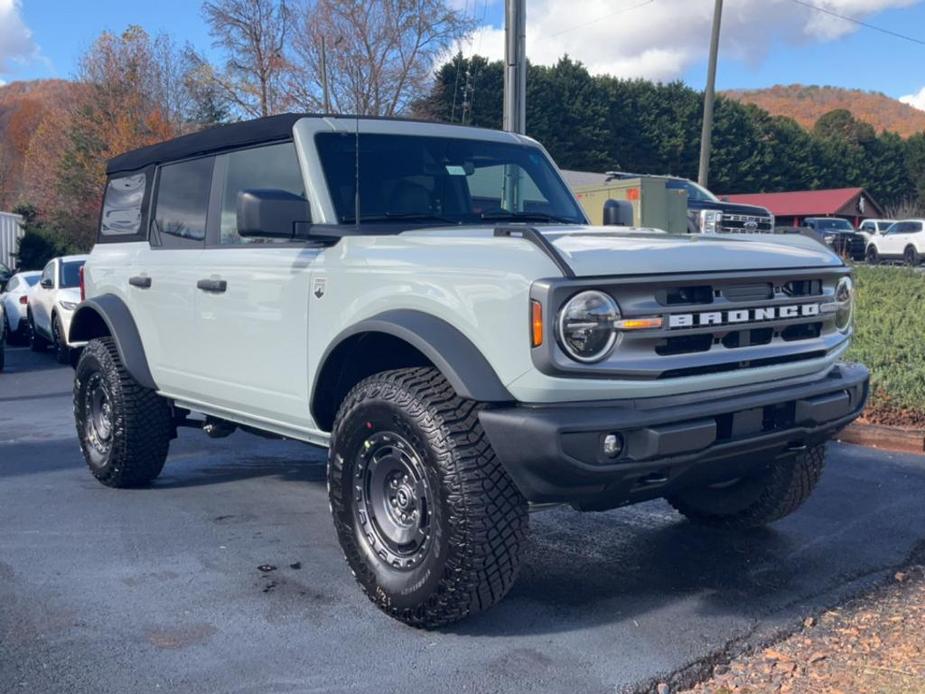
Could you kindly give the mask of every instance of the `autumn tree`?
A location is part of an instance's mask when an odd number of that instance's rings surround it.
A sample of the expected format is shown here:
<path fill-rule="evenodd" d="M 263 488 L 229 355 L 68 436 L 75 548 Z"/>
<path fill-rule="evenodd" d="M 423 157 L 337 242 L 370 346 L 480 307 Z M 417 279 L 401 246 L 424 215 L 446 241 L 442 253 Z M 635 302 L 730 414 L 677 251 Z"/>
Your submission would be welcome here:
<path fill-rule="evenodd" d="M 219 95 L 244 117 L 266 116 L 286 110 L 291 102 L 286 87 L 288 64 L 284 54 L 291 17 L 290 9 L 284 0 L 209 0 L 202 5 L 202 13 L 209 25 L 215 46 L 225 52 L 224 64 L 218 68 L 213 66 L 201 55 L 191 50 L 190 57 L 196 63 L 200 84 L 211 86 L 213 97 Z"/>
<path fill-rule="evenodd" d="M 36 205 L 48 223 L 67 230 L 81 247 L 88 248 L 94 239 L 107 159 L 125 151 L 169 139 L 183 131 L 189 104 L 187 98 L 176 93 L 182 89 L 181 52 L 168 41 L 151 37 L 140 27 L 132 26 L 120 35 L 104 32 L 81 58 L 75 100 L 71 107 L 51 114 L 40 123 L 28 151 L 26 163 L 27 200 Z"/>
<path fill-rule="evenodd" d="M 406 113 L 413 101 L 425 95 L 431 84 L 433 64 L 473 29 L 472 21 L 443 0 L 306 0 L 293 11 L 296 17 L 292 39 L 290 87 L 293 97 L 303 109 L 315 111 L 323 109 L 323 89 L 322 50 L 326 52 L 327 72 L 331 109 L 336 112 L 357 112 L 364 115 L 391 116 Z"/>

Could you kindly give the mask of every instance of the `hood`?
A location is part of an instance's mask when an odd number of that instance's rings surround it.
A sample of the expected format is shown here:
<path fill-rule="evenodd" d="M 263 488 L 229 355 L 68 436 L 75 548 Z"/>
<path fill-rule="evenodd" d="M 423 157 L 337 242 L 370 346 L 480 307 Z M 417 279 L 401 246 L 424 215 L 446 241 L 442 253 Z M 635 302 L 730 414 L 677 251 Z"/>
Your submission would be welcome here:
<path fill-rule="evenodd" d="M 758 216 L 771 216 L 770 211 L 766 208 L 758 206 L 722 201 L 716 201 L 688 200 L 688 210 L 717 210 L 732 214 Z"/>
<path fill-rule="evenodd" d="M 681 235 L 596 227 L 541 229 L 578 277 L 701 272 L 717 272 L 735 270 L 763 270 L 842 266 L 842 260 L 815 240 L 799 235 Z"/>
<path fill-rule="evenodd" d="M 60 288 L 57 293 L 57 300 L 69 302 L 77 304 L 81 301 L 79 288 Z"/>

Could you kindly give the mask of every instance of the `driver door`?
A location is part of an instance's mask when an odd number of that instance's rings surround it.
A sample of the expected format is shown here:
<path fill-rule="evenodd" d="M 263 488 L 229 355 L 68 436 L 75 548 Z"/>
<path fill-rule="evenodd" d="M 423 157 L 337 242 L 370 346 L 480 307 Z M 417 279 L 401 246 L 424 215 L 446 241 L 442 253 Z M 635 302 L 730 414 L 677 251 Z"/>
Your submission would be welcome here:
<path fill-rule="evenodd" d="M 908 223 L 901 222 L 893 225 L 884 235 L 880 244 L 882 255 L 897 256 L 901 256 L 903 252 L 904 247 L 908 234 Z"/>

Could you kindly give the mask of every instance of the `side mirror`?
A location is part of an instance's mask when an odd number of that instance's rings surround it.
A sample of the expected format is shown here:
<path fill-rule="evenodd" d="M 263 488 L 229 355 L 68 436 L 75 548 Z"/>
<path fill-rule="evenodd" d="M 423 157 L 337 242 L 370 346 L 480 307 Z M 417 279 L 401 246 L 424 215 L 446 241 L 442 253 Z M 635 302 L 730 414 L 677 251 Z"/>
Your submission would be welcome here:
<path fill-rule="evenodd" d="M 238 232 L 241 237 L 254 238 L 295 238 L 298 225 L 310 223 L 311 216 L 308 202 L 302 197 L 286 191 L 273 189 L 261 189 L 259 190 L 243 190 L 238 193 L 236 214 Z"/>
<path fill-rule="evenodd" d="M 46 278 L 41 280 L 40 285 L 42 288 L 49 289 L 53 288 L 54 283 L 52 279 Z"/>
<path fill-rule="evenodd" d="M 603 206 L 603 225 L 608 226 L 633 226 L 633 208 L 632 203 L 622 200 L 607 199 Z"/>

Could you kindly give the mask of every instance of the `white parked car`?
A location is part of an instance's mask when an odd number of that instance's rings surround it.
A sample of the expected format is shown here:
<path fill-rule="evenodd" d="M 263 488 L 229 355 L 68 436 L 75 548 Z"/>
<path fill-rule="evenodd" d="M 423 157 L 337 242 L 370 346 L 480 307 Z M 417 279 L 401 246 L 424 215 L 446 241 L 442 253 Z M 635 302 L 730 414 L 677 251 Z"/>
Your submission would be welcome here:
<path fill-rule="evenodd" d="M 888 228 L 894 224 L 896 220 L 888 219 L 865 219 L 858 228 L 857 233 L 863 237 L 866 243 L 870 242 L 874 236 L 882 234 L 886 232 Z"/>
<path fill-rule="evenodd" d="M 18 273 L 12 276 L 7 284 L 4 292 L 0 294 L 0 305 L 3 309 L 5 318 L 0 327 L 5 332 L 7 339 L 11 343 L 15 340 L 27 340 L 29 334 L 27 312 L 29 294 L 38 283 L 42 272 L 36 271 Z"/>
<path fill-rule="evenodd" d="M 909 219 L 895 222 L 884 233 L 874 236 L 867 247 L 866 256 L 868 263 L 875 264 L 883 260 L 902 260 L 906 265 L 917 266 L 925 256 L 925 219 Z"/>
<path fill-rule="evenodd" d="M 54 348 L 56 357 L 59 363 L 68 363 L 71 346 L 67 339 L 73 314 L 80 301 L 80 271 L 86 260 L 87 255 L 57 257 L 48 262 L 41 274 L 40 281 L 33 289 L 29 297 L 28 314 L 31 331 L 31 346 L 34 351 L 44 351 L 49 345 Z"/>

